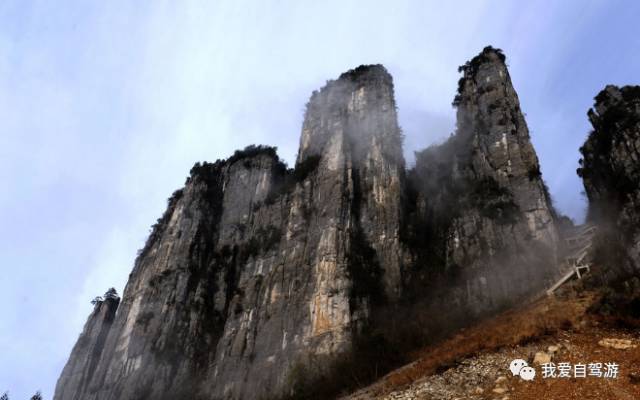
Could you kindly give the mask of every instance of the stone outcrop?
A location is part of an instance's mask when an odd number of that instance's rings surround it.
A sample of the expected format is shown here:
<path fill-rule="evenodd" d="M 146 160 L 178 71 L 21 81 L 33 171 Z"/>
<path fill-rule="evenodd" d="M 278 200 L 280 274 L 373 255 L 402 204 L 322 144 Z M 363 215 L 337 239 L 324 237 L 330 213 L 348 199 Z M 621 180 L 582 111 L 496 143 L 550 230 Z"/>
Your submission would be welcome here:
<path fill-rule="evenodd" d="M 112 297 L 96 302 L 93 312 L 90 315 L 79 338 L 72 351 L 72 355 L 63 370 L 55 393 L 55 398 L 78 398 L 77 393 L 84 391 L 88 383 L 91 379 L 104 349 L 105 341 L 113 323 L 120 299 L 115 297 Z"/>
<path fill-rule="evenodd" d="M 457 130 L 446 142 L 417 153 L 415 170 L 411 171 L 412 196 L 416 204 L 412 221 L 417 221 L 409 229 L 415 256 L 414 282 L 422 278 L 433 281 L 433 274 L 439 272 L 438 289 L 443 288 L 442 302 L 462 312 L 462 319 L 503 307 L 524 296 L 541 290 L 556 273 L 556 257 L 558 234 L 555 224 L 555 215 L 547 189 L 542 179 L 538 161 L 520 105 L 501 52 L 488 46 L 477 56 L 459 68 L 463 74 L 454 104 L 457 108 Z"/>
<path fill-rule="evenodd" d="M 354 240 L 364 246 L 372 245 L 371 251 L 377 255 L 375 262 L 380 269 L 384 295 L 392 300 L 400 295 L 400 265 L 399 234 L 401 210 L 401 185 L 404 174 L 404 161 L 402 153 L 402 139 L 397 118 L 392 79 L 386 70 L 379 65 L 361 67 L 343 74 L 337 81 L 331 82 L 322 90 L 313 94 L 309 103 L 300 141 L 300 149 L 297 162 L 302 163 L 312 155 L 320 155 L 326 164 L 328 180 L 343 179 L 338 177 L 347 173 L 347 182 L 351 204 L 352 234 Z"/>
<path fill-rule="evenodd" d="M 94 372 L 79 384 L 62 376 L 55 399 L 93 399 L 200 398 L 251 399 L 282 393 L 288 384 L 287 373 L 297 364 L 347 352 L 360 323 L 365 321 L 373 303 L 400 295 L 400 253 L 398 249 L 402 176 L 405 171 L 391 77 L 382 66 L 367 66 L 348 72 L 312 96 L 308 105 L 296 168 L 288 171 L 271 148 L 253 147 L 237 153 L 228 160 L 194 166 L 184 188 L 174 193 L 163 217 L 159 220 L 137 260 L 115 319 L 104 344 Z M 75 348 L 69 365 L 87 356 L 82 348 Z"/>
<path fill-rule="evenodd" d="M 136 261 L 119 305 L 97 305 L 58 383 L 55 400 L 234 399 L 273 399 L 298 391 L 300 381 L 310 382 L 362 349 L 361 340 L 374 338 L 374 350 L 389 344 L 401 323 L 383 327 L 416 299 L 433 303 L 435 299 L 446 299 L 448 313 L 475 316 L 499 309 L 507 299 L 520 299 L 538 289 L 552 262 L 557 235 L 552 209 L 518 101 L 499 50 L 487 49 L 465 66 L 458 98 L 458 130 L 449 142 L 418 154 L 416 167 L 407 174 L 402 153 L 402 135 L 398 124 L 391 76 L 381 65 L 361 66 L 340 76 L 312 95 L 307 106 L 295 168 L 287 169 L 271 147 L 251 146 L 225 160 L 195 165 L 184 187 L 174 193 Z M 379 373 L 377 361 L 370 367 Z"/>
<path fill-rule="evenodd" d="M 583 157 L 580 161 L 581 165 L 577 172 L 583 179 L 586 193 L 589 200 L 589 208 L 588 219 L 601 226 L 602 235 L 599 258 L 607 258 L 612 266 L 620 267 L 622 271 L 616 271 L 611 275 L 628 274 L 637 274 L 640 268 L 640 86 L 626 86 L 621 88 L 609 85 L 595 97 L 595 106 L 587 113 L 593 128 L 581 150 Z"/>

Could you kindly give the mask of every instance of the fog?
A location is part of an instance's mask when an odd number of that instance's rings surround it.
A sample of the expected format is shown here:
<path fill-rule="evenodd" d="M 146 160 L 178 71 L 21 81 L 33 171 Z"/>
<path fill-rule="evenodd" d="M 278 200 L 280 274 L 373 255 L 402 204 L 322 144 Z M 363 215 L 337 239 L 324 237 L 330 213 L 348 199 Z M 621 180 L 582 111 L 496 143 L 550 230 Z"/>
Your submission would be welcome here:
<path fill-rule="evenodd" d="M 560 210 L 578 220 L 585 214 L 581 183 L 575 173 L 580 147 L 590 127 L 585 115 L 594 95 L 607 83 L 634 83 L 640 70 L 639 35 L 629 35 L 628 28 L 635 25 L 640 5 L 631 2 L 581 1 L 516 3 L 511 1 L 443 2 L 266 2 L 252 5 L 235 2 L 130 2 L 26 1 L 8 0 L 0 5 L 0 176 L 7 190 L 0 191 L 0 263 L 5 297 L 0 306 L 0 392 L 8 389 L 13 399 L 27 398 L 40 388 L 47 399 L 91 308 L 90 300 L 113 285 L 121 293 L 138 249 L 142 247 L 153 222 L 163 213 L 168 195 L 181 186 L 193 162 L 226 157 L 251 143 L 278 145 L 280 155 L 293 166 L 306 101 L 311 91 L 356 65 L 383 63 L 394 77 L 400 124 L 406 136 L 404 152 L 410 166 L 414 151 L 447 137 L 455 128 L 451 105 L 459 75 L 456 68 L 489 44 L 504 49 L 550 192 Z"/>

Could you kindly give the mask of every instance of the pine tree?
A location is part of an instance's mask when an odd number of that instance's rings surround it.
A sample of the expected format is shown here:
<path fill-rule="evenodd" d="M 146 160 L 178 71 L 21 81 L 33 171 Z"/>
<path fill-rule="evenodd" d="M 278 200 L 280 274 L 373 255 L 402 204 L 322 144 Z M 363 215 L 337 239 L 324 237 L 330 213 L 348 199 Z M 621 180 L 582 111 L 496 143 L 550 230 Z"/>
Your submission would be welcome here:
<path fill-rule="evenodd" d="M 119 299 L 118 293 L 117 293 L 116 289 L 112 287 L 107 290 L 107 292 L 105 292 L 104 296 L 103 296 L 105 300 L 108 299 Z"/>
<path fill-rule="evenodd" d="M 37 391 L 31 398 L 31 400 L 43 400 L 43 398 L 40 391 Z"/>
<path fill-rule="evenodd" d="M 8 392 L 5 392 L 1 397 L 0 395 L 0 400 L 9 400 Z"/>

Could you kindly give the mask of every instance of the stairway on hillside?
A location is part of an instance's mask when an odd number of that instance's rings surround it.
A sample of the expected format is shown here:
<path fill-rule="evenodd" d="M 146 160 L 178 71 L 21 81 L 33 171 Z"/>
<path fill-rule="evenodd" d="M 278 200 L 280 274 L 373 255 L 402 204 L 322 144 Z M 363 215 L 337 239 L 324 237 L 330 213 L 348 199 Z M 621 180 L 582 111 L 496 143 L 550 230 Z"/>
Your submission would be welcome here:
<path fill-rule="evenodd" d="M 592 224 L 584 224 L 575 227 L 574 231 L 571 236 L 565 238 L 566 245 L 568 250 L 568 254 L 562 262 L 561 269 L 564 273 L 561 278 L 552 285 L 547 291 L 547 295 L 552 295 L 561 286 L 570 280 L 575 276 L 580 280 L 585 273 L 589 273 L 591 265 L 589 258 L 589 253 L 592 247 L 597 227 Z"/>

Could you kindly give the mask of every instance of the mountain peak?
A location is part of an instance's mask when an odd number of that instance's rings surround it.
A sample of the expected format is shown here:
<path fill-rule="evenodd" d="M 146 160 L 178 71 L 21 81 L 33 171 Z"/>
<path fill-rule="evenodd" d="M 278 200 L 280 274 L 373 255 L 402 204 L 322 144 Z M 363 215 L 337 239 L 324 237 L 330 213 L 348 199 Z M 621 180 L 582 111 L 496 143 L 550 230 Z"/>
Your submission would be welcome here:
<path fill-rule="evenodd" d="M 87 342 L 75 347 L 54 399 L 136 400 L 179 398 L 244 400 L 293 394 L 303 398 L 330 398 L 341 389 L 339 371 L 350 370 L 363 382 L 398 362 L 397 354 L 407 354 L 409 344 L 433 339 L 432 332 L 446 332 L 509 301 L 518 301 L 540 288 L 541 271 L 514 249 L 530 247 L 538 252 L 554 232 L 553 214 L 546 200 L 535 154 L 499 49 L 487 48 L 465 68 L 464 106 L 458 107 L 458 142 L 453 152 L 439 148 L 439 158 L 420 157 L 414 170 L 405 170 L 392 78 L 382 65 L 363 65 L 344 73 L 311 96 L 304 118 L 297 163 L 293 170 L 285 168 L 272 146 L 250 146 L 225 160 L 195 165 L 184 187 L 175 193 L 138 258 L 114 318 L 89 318 Z M 406 174 L 430 184 L 412 184 Z M 376 371 L 362 367 L 375 359 Z M 389 348 L 380 354 L 379 339 Z M 438 318 L 446 308 L 448 321 Z M 336 362 L 352 363 L 336 369 Z"/>
<path fill-rule="evenodd" d="M 356 81 L 364 79 L 370 79 L 373 77 L 378 77 L 383 79 L 392 80 L 392 77 L 387 70 L 382 64 L 372 64 L 368 65 L 361 65 L 355 68 L 341 74 L 338 80 L 345 80 Z"/>

